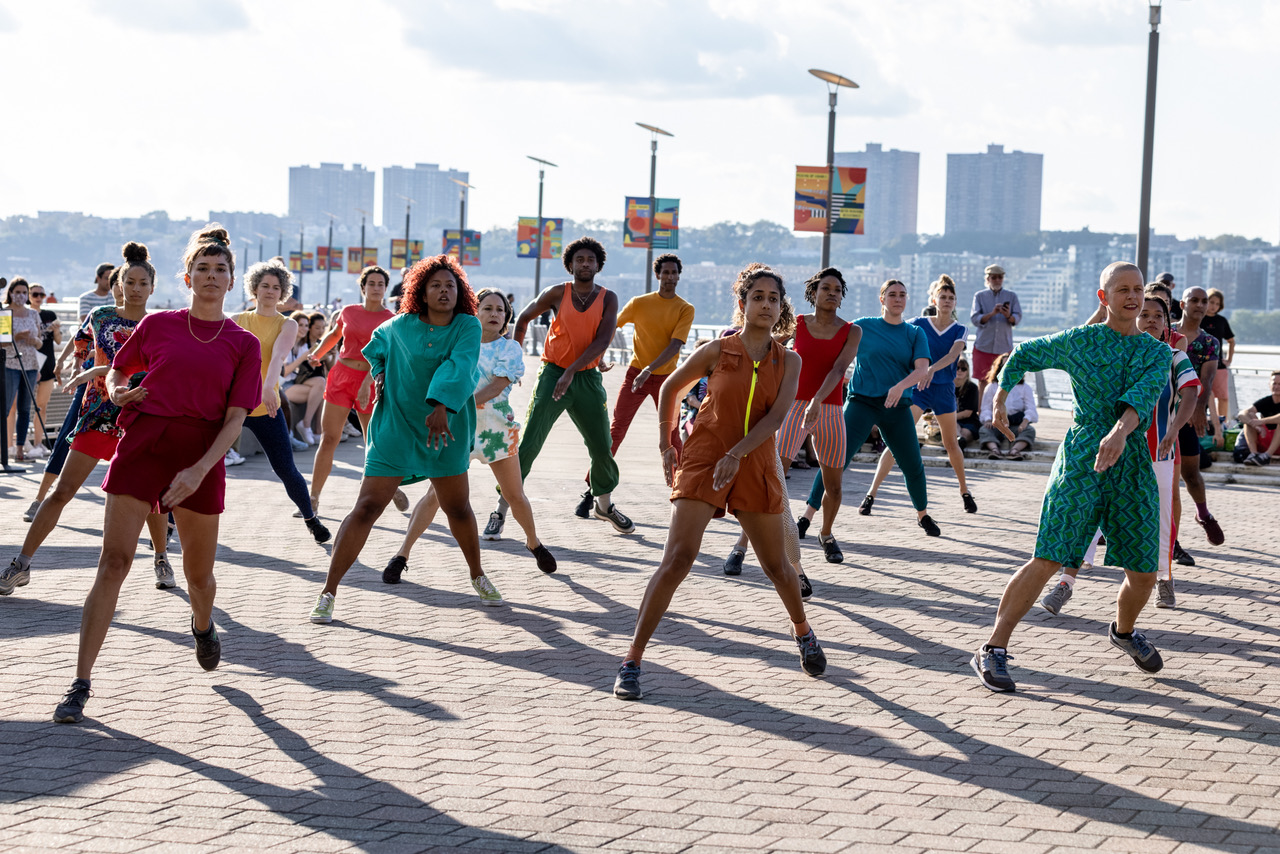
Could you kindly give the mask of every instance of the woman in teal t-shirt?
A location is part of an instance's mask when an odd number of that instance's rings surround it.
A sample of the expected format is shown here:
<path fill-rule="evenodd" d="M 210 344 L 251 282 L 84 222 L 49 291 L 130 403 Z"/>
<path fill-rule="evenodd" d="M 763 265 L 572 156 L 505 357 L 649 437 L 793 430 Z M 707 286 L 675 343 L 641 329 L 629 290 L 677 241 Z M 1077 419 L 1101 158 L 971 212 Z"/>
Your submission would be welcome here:
<path fill-rule="evenodd" d="M 911 389 L 928 376 L 930 352 L 924 330 L 903 320 L 907 298 L 906 287 L 900 280 L 890 279 L 880 288 L 881 317 L 863 317 L 855 321 L 863 332 L 844 408 L 844 418 L 847 435 L 846 467 L 867 439 L 873 426 L 877 427 L 903 472 L 920 525 L 930 536 L 939 536 L 940 530 L 927 513 L 927 492 L 923 466 L 911 411 Z M 824 515 L 823 528 L 818 537 L 828 562 L 842 563 L 843 555 L 831 532 L 831 520 Z M 810 520 L 820 507 L 824 490 L 820 475 L 814 480 L 803 519 Z"/>

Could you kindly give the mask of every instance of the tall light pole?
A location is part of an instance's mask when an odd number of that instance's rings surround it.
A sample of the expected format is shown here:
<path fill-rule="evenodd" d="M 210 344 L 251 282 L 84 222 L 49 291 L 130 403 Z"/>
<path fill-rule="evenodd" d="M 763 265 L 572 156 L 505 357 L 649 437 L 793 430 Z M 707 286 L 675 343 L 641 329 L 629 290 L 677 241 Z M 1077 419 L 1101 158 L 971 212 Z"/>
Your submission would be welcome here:
<path fill-rule="evenodd" d="M 259 256 L 258 261 L 261 262 L 264 260 L 264 248 L 266 235 L 262 233 L 255 233 L 260 238 L 259 243 Z"/>
<path fill-rule="evenodd" d="M 535 265 L 535 277 L 534 298 L 535 300 L 540 292 L 541 254 L 543 234 L 543 188 L 545 167 L 558 168 L 557 164 L 529 155 L 525 156 L 539 164 L 539 182 L 537 216 L 537 232 L 534 255 Z"/>
<path fill-rule="evenodd" d="M 830 262 L 830 247 L 832 228 L 833 201 L 832 195 L 834 172 L 834 151 L 837 93 L 840 86 L 856 89 L 860 87 L 854 81 L 835 73 L 818 69 L 809 69 L 809 73 L 827 83 L 829 95 L 828 135 L 827 146 L 827 170 L 828 174 L 827 191 L 827 213 L 824 230 L 822 247 L 821 268 L 827 268 Z"/>
<path fill-rule="evenodd" d="M 652 289 L 652 277 L 653 247 L 656 218 L 656 199 L 655 195 L 656 177 L 656 156 L 659 135 L 674 137 L 671 133 L 652 125 L 636 122 L 638 126 L 650 132 L 651 136 L 651 160 L 649 206 L 649 237 L 646 257 L 645 292 L 649 293 Z"/>
<path fill-rule="evenodd" d="M 299 257 L 298 290 L 299 296 L 303 291 L 303 282 L 305 271 L 305 248 L 304 244 L 305 236 L 305 224 L 300 225 L 299 246 Z"/>
<path fill-rule="evenodd" d="M 333 246 L 333 224 L 335 216 L 334 214 L 326 212 L 329 217 L 328 238 L 328 243 L 326 249 L 326 267 L 325 290 L 325 305 L 328 305 L 330 301 L 330 289 L 331 275 L 333 260 L 331 254 Z"/>
<path fill-rule="evenodd" d="M 463 265 L 465 254 L 465 237 L 466 215 L 467 190 L 476 188 L 467 182 L 454 178 L 449 179 L 459 185 L 460 203 L 459 253 L 458 264 Z"/>
<path fill-rule="evenodd" d="M 1161 20 L 1161 0 L 1151 0 L 1149 7 L 1149 32 L 1144 141 L 1141 183 L 1140 216 L 1137 238 L 1136 264 L 1142 271 L 1145 279 L 1147 273 L 1150 230 L 1150 208 L 1152 177 L 1156 97 L 1157 65 L 1159 40 L 1158 26 Z"/>
<path fill-rule="evenodd" d="M 410 250 L 410 244 L 409 240 L 411 215 L 411 205 L 417 201 L 405 196 L 397 194 L 399 198 L 403 199 L 406 203 L 405 236 L 405 246 L 404 265 L 403 269 L 407 270 L 409 266 Z"/>
<path fill-rule="evenodd" d="M 359 266 L 362 270 L 364 266 L 365 244 L 365 227 L 367 212 L 361 209 L 353 209 L 361 215 L 361 229 L 360 252 Z"/>

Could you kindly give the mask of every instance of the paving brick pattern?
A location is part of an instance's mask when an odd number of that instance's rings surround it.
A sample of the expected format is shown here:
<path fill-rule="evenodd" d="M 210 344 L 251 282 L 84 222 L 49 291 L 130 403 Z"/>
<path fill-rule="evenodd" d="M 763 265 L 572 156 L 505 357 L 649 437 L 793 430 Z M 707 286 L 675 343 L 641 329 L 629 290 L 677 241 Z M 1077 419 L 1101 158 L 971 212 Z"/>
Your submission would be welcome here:
<path fill-rule="evenodd" d="M 900 477 L 891 476 L 869 519 L 854 512 L 871 470 L 859 465 L 846 474 L 847 506 L 836 528 L 847 562 L 828 566 L 812 537 L 804 542 L 806 567 L 816 589 L 808 611 L 831 662 L 823 680 L 803 675 L 780 603 L 750 554 L 742 577 L 726 579 L 719 566 L 737 530 L 728 520 L 711 523 L 699 559 L 647 653 L 643 702 L 618 702 L 610 691 L 646 581 L 661 556 L 669 507 L 656 462 L 656 416 L 647 408 L 620 453 L 623 481 L 615 499 L 638 524 L 633 537 L 572 516 L 586 455 L 567 418 L 550 439 L 529 486 L 542 536 L 561 561 L 556 576 L 543 577 L 517 539 L 484 544 L 485 566 L 509 604 L 482 608 L 446 530 L 434 527 L 418 545 L 402 586 L 382 585 L 379 572 L 398 546 L 406 518 L 390 509 L 340 591 L 332 626 L 306 621 L 324 575 L 328 550 L 312 543 L 261 455 L 231 472 L 217 568 L 224 664 L 208 675 L 194 661 L 184 593 L 154 590 L 144 544 L 96 670 L 88 721 L 79 727 L 50 724 L 48 716 L 72 676 L 80 605 L 94 575 L 103 502 L 100 490 L 82 492 L 38 558 L 32 583 L 0 601 L 0 849 L 7 851 L 417 851 L 443 848 L 515 851 L 708 851 L 1236 852 L 1280 850 L 1280 673 L 1276 491 L 1241 485 L 1214 487 L 1210 499 L 1228 535 L 1226 547 L 1210 549 L 1197 529 L 1183 536 L 1200 565 L 1177 572 L 1179 609 L 1145 611 L 1140 624 L 1165 655 L 1165 671 L 1147 676 L 1105 642 L 1119 571 L 1087 571 L 1061 617 L 1036 609 L 1013 639 L 1018 694 L 992 695 L 977 683 L 966 663 L 992 622 L 1000 592 L 1014 565 L 1031 555 L 1044 474 L 978 470 L 970 479 L 981 513 L 966 517 L 948 469 L 927 470 L 940 540 L 917 529 Z M 0 537 L 5 561 L 16 550 L 35 477 L 0 478 Z M 356 494 L 361 448 L 341 444 L 322 513 L 334 528 Z M 490 507 L 492 478 L 477 468 L 472 490 L 481 525 Z M 795 472 L 789 485 L 799 509 L 809 473 Z M 514 392 L 520 412 L 532 382 Z"/>

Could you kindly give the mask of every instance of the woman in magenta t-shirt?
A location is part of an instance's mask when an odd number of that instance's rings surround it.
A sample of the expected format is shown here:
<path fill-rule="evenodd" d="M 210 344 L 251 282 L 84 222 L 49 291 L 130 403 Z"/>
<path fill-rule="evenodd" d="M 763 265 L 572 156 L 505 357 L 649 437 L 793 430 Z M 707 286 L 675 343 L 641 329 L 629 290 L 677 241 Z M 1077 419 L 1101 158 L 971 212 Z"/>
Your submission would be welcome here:
<path fill-rule="evenodd" d="M 337 360 L 326 377 L 322 418 L 322 437 L 314 458 L 310 496 L 314 510 L 318 516 L 320 496 L 331 470 L 333 457 L 352 408 L 356 411 L 363 432 L 367 433 L 376 397 L 369 362 L 362 356 L 362 349 L 370 342 L 374 329 L 395 316 L 383 303 L 390 276 L 382 267 L 370 266 L 361 271 L 359 283 L 364 305 L 345 306 L 334 318 L 332 328 L 310 353 L 311 365 L 318 366 L 322 357 L 341 339 L 341 346 Z M 400 511 L 408 509 L 408 498 L 398 489 L 393 500 Z"/>
<path fill-rule="evenodd" d="M 226 230 L 214 223 L 193 235 L 184 254 L 184 280 L 191 292 L 191 308 L 148 314 L 116 355 L 106 381 L 109 398 L 122 409 L 117 423 L 125 429 L 102 485 L 107 497 L 99 571 L 83 608 L 76 677 L 54 714 L 55 722 L 79 723 L 90 692 L 90 674 L 114 614 L 121 585 L 129 571 L 143 523 L 154 505 L 174 512 L 183 549 L 183 567 L 188 583 L 197 661 L 206 670 L 217 668 L 221 646 L 211 617 L 216 586 L 213 569 L 225 484 L 223 457 L 241 431 L 246 414 L 261 401 L 261 359 L 258 339 L 222 314 L 223 300 L 234 284 L 234 257 Z M 128 387 L 131 374 L 148 372 L 137 389 Z"/>

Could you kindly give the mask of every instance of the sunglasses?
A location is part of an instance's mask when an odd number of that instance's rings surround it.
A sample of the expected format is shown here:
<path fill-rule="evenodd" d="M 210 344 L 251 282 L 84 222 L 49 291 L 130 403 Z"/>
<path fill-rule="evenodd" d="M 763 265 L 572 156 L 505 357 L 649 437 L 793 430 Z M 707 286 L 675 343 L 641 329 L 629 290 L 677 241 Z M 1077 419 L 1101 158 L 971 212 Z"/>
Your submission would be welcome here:
<path fill-rule="evenodd" d="M 43 292 L 33 292 L 29 293 L 31 298 L 42 298 L 47 295 Z"/>

